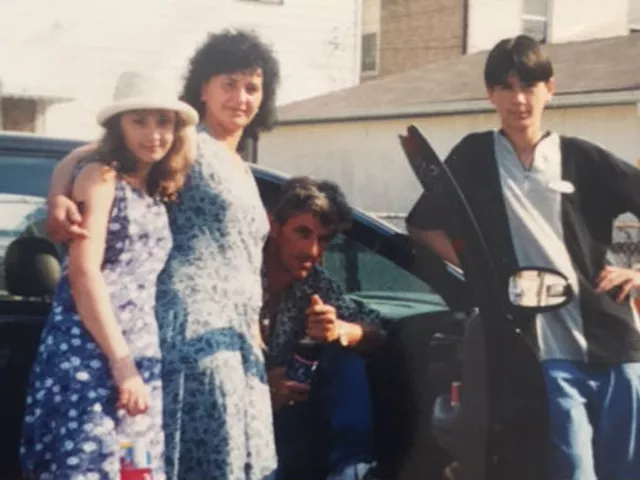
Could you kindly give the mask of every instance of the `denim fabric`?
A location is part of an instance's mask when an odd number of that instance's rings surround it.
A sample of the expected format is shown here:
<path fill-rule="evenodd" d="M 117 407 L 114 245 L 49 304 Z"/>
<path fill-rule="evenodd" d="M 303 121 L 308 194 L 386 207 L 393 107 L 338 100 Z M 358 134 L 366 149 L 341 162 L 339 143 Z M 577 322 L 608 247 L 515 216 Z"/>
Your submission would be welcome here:
<path fill-rule="evenodd" d="M 542 362 L 548 392 L 550 427 L 550 480 L 637 480 L 640 476 L 640 378 L 640 363 L 629 363 L 612 366 L 594 366 L 572 361 L 550 360 Z"/>
<path fill-rule="evenodd" d="M 349 465 L 365 462 L 373 462 L 373 423 L 370 393 L 365 363 L 361 357 L 352 351 L 333 345 L 328 345 L 320 361 L 307 402 L 283 407 L 273 415 L 279 464 L 279 479 L 300 478 L 327 478 L 328 473 L 340 471 Z"/>

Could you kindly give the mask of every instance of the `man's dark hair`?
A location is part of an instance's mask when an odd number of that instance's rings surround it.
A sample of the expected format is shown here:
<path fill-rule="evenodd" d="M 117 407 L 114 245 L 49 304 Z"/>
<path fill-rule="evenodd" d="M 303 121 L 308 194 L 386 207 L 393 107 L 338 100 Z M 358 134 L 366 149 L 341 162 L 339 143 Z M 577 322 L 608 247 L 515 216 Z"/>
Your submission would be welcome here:
<path fill-rule="evenodd" d="M 224 30 L 209 35 L 190 60 L 189 67 L 182 93 L 181 99 L 197 110 L 202 120 L 205 116 L 204 105 L 201 99 L 201 88 L 208 80 L 217 75 L 249 71 L 260 67 L 263 73 L 263 98 L 257 114 L 247 127 L 245 132 L 257 133 L 270 130 L 276 121 L 276 93 L 280 80 L 280 72 L 279 63 L 270 47 L 263 42 L 255 33 L 241 30 Z"/>
<path fill-rule="evenodd" d="M 537 41 L 526 35 L 520 35 L 515 37 L 504 39 L 497 43 L 489 53 L 485 64 L 484 75 L 485 86 L 489 89 L 506 85 L 508 76 L 513 73 L 526 85 L 533 85 L 539 82 L 548 82 L 553 76 L 553 66 L 548 56 Z"/>
<path fill-rule="evenodd" d="M 279 224 L 283 224 L 296 215 L 310 213 L 317 217 L 324 227 L 336 234 L 350 226 L 352 217 L 352 210 L 342 190 L 336 183 L 325 180 L 316 180 L 305 176 L 292 178 L 283 185 L 278 203 L 271 211 L 271 215 Z"/>

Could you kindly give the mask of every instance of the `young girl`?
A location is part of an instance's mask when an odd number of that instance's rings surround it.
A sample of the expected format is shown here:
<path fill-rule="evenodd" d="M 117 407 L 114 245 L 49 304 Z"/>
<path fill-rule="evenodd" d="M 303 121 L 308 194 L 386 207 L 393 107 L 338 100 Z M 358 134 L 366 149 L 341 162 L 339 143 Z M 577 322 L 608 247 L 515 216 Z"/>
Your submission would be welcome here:
<path fill-rule="evenodd" d="M 120 479 L 120 445 L 130 440 L 148 452 L 154 480 L 164 480 L 164 439 L 162 425 L 161 359 L 155 313 L 156 279 L 165 262 L 172 244 L 166 209 L 162 202 L 173 200 L 183 183 L 190 164 L 187 153 L 186 127 L 197 123 L 198 113 L 145 75 L 128 72 L 119 77 L 113 103 L 99 112 L 98 121 L 107 130 L 97 150 L 98 157 L 75 166 L 72 197 L 83 210 L 82 226 L 88 235 L 73 239 L 69 245 L 68 258 L 41 341 L 31 378 L 24 421 L 21 456 L 25 473 L 37 479 Z"/>
<path fill-rule="evenodd" d="M 167 477 L 171 480 L 195 479 L 230 480 L 269 480 L 275 477 L 276 463 L 271 405 L 262 353 L 255 337 L 262 298 L 261 275 L 262 253 L 269 226 L 255 180 L 237 152 L 241 139 L 269 129 L 275 118 L 276 92 L 279 81 L 279 65 L 271 49 L 255 34 L 234 29 L 209 35 L 192 57 L 183 89 L 183 98 L 200 113 L 201 122 L 196 128 L 197 154 L 179 201 L 169 210 L 174 245 L 163 272 L 159 275 L 156 313 L 163 351 L 164 423 L 167 445 Z M 77 150 L 56 167 L 50 188 L 49 231 L 56 239 L 82 236 L 75 221 L 80 216 L 75 204 L 67 198 L 71 171 L 77 160 Z"/>

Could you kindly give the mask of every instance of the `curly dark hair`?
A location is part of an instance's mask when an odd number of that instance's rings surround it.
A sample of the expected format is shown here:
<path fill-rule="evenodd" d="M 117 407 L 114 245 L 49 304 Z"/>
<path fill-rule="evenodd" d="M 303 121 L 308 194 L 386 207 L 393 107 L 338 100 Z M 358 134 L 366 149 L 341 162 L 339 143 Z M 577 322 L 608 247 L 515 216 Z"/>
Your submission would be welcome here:
<path fill-rule="evenodd" d="M 244 129 L 250 133 L 257 133 L 270 130 L 276 122 L 276 93 L 280 80 L 280 72 L 279 63 L 270 47 L 265 44 L 254 32 L 227 29 L 220 32 L 210 34 L 198 49 L 190 60 L 188 71 L 182 92 L 181 99 L 196 109 L 202 118 L 204 118 L 204 105 L 201 99 L 201 87 L 211 78 L 217 75 L 249 71 L 259 67 L 263 73 L 263 99 L 256 115 L 249 125 Z"/>
<path fill-rule="evenodd" d="M 147 189 L 151 195 L 157 196 L 167 203 L 176 200 L 179 191 L 183 186 L 192 163 L 188 146 L 189 142 L 187 128 L 182 119 L 177 116 L 173 144 L 165 157 L 151 167 L 147 180 Z M 125 174 L 135 172 L 138 161 L 130 152 L 125 142 L 120 123 L 120 115 L 116 115 L 105 122 L 105 132 L 99 144 L 96 159 L 104 163 L 119 173 Z"/>
<path fill-rule="evenodd" d="M 277 222 L 282 225 L 296 215 L 310 213 L 317 217 L 325 228 L 332 231 L 334 235 L 348 228 L 352 221 L 352 210 L 343 191 L 336 183 L 326 180 L 318 180 L 305 176 L 293 177 L 284 184 L 280 193 L 279 200 L 270 213 Z"/>

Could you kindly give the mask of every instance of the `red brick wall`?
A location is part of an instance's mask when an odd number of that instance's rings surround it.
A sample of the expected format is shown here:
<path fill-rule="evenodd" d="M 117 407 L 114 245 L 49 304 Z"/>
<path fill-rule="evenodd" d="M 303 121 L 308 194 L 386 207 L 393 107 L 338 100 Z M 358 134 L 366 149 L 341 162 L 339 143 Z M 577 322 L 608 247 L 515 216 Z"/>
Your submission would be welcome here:
<path fill-rule="evenodd" d="M 457 56 L 463 54 L 464 34 L 464 0 L 382 0 L 381 15 L 380 54 L 379 74 L 384 75 L 401 72 L 420 67 L 432 62 Z"/>

